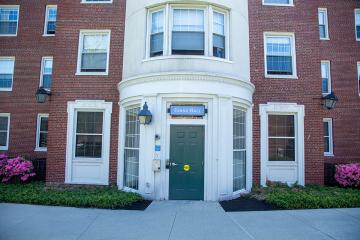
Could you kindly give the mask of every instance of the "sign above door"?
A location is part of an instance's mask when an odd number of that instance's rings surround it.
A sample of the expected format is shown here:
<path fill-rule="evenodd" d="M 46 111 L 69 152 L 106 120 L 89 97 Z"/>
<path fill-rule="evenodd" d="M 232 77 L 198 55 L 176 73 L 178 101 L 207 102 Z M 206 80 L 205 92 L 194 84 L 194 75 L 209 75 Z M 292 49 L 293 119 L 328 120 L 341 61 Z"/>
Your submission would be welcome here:
<path fill-rule="evenodd" d="M 207 110 L 204 105 L 171 105 L 168 111 L 171 116 L 184 116 L 201 117 L 205 116 L 205 115 L 207 112 Z"/>

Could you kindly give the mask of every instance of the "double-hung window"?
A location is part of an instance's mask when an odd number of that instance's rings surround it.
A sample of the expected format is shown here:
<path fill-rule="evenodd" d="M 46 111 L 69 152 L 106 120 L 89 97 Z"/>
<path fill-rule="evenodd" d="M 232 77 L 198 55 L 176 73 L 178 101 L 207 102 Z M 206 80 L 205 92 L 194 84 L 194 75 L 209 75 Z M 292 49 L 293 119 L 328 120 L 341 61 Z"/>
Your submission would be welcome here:
<path fill-rule="evenodd" d="M 53 58 L 51 57 L 43 57 L 42 62 L 41 70 L 40 83 L 40 87 L 42 87 L 48 90 L 51 90 L 52 82 L 52 76 Z"/>
<path fill-rule="evenodd" d="M 126 110 L 126 119 L 125 121 L 126 125 L 125 134 L 124 157 L 124 185 L 125 187 L 137 190 L 139 189 L 139 161 L 140 139 L 140 125 L 138 117 L 138 112 L 140 111 L 140 107 L 134 107 Z"/>
<path fill-rule="evenodd" d="M 19 6 L 14 6 L 8 5 L 10 6 L 4 5 L 0 5 L 0 36 L 16 36 L 17 34 L 18 25 L 19 11 Z"/>
<path fill-rule="evenodd" d="M 45 23 L 44 30 L 44 35 L 55 35 L 56 29 L 57 10 L 57 6 L 51 5 L 47 6 L 46 9 Z"/>
<path fill-rule="evenodd" d="M 77 74 L 82 75 L 108 75 L 109 56 L 110 34 L 110 30 L 101 30 L 85 31 L 81 30 L 80 33 L 79 51 L 78 60 L 78 65 Z"/>
<path fill-rule="evenodd" d="M 234 108 L 233 111 L 233 191 L 235 192 L 246 188 L 246 112 L 239 108 Z"/>
<path fill-rule="evenodd" d="M 36 151 L 47 151 L 47 145 L 48 127 L 48 114 L 38 114 L 37 122 L 37 126 L 36 145 Z"/>
<path fill-rule="evenodd" d="M 213 13 L 213 56 L 215 57 L 224 58 L 226 57 L 225 52 L 226 41 L 225 32 L 226 31 L 225 26 L 225 15 L 226 14 L 215 11 Z"/>
<path fill-rule="evenodd" d="M 0 91 L 10 91 L 12 90 L 13 80 L 14 70 L 15 58 L 13 57 L 0 57 Z"/>
<path fill-rule="evenodd" d="M 263 5 L 269 5 L 284 6 L 292 6 L 293 4 L 293 0 L 263 0 Z"/>
<path fill-rule="evenodd" d="M 93 112 L 77 111 L 76 139 L 75 154 L 75 158 L 81 158 L 100 159 L 102 158 L 103 140 L 103 117 L 104 113 L 99 111 L 100 112 Z"/>
<path fill-rule="evenodd" d="M 329 39 L 328 24 L 328 20 L 327 9 L 323 8 L 319 8 L 318 11 L 319 30 L 319 32 L 321 41 L 322 40 L 327 40 Z"/>
<path fill-rule="evenodd" d="M 164 43 L 164 10 L 159 10 L 161 11 L 156 11 L 151 13 L 151 25 L 150 44 L 150 57 L 162 56 L 163 55 Z"/>
<path fill-rule="evenodd" d="M 10 114 L 6 113 L 0 113 L 0 150 L 8 150 L 9 141 L 9 137 L 10 119 Z"/>
<path fill-rule="evenodd" d="M 295 115 L 268 115 L 268 149 L 269 153 L 268 154 L 269 158 L 268 161 L 296 161 L 296 150 L 295 145 L 296 147 L 295 124 Z"/>
<path fill-rule="evenodd" d="M 360 9 L 356 9 L 355 12 L 355 26 L 356 40 L 359 41 L 360 41 Z"/>
<path fill-rule="evenodd" d="M 330 118 L 325 118 L 327 119 L 323 119 L 324 131 L 324 155 L 327 156 L 332 156 L 333 154 L 333 132 L 332 119 Z"/>
<path fill-rule="evenodd" d="M 204 14 L 204 9 L 174 9 L 173 12 L 172 40 L 172 54 L 177 55 L 205 55 L 205 37 Z"/>
<path fill-rule="evenodd" d="M 330 65 L 330 61 L 322 61 L 321 64 L 321 68 L 322 86 L 322 94 L 325 95 L 330 94 L 331 92 L 331 76 Z"/>
<path fill-rule="evenodd" d="M 296 70 L 295 51 L 294 36 L 291 34 L 281 34 L 277 35 L 275 34 L 265 33 L 265 55 L 266 77 L 289 77 L 296 78 Z"/>

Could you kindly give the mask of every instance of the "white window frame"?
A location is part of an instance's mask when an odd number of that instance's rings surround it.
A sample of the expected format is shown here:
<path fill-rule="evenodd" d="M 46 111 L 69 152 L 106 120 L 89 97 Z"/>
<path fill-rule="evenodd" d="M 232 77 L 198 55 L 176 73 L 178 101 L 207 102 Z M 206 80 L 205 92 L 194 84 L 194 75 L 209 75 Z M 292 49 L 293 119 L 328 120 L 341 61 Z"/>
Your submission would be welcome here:
<path fill-rule="evenodd" d="M 16 33 L 14 34 L 0 34 L 0 37 L 16 37 L 18 33 L 19 24 L 20 14 L 20 5 L 0 5 L 0 8 L 17 8 L 18 12 L 17 19 L 17 24 Z"/>
<path fill-rule="evenodd" d="M 159 59 L 164 58 L 209 58 L 214 60 L 230 62 L 230 15 L 229 10 L 216 7 L 211 5 L 191 4 L 174 4 L 168 4 L 148 9 L 147 19 L 146 50 L 145 56 L 145 60 Z M 173 15 L 173 11 L 176 9 L 199 9 L 204 11 L 204 35 L 205 40 L 204 51 L 204 55 L 176 55 L 172 54 L 172 37 Z M 164 11 L 164 27 L 163 56 L 150 57 L 150 47 L 151 25 L 151 14 L 162 10 Z M 213 57 L 213 12 L 218 12 L 224 14 L 225 18 L 225 58 Z"/>
<path fill-rule="evenodd" d="M 10 56 L 8 57 L 0 57 L 0 61 L 3 60 L 12 60 L 14 63 L 14 65 L 12 77 L 12 81 L 11 88 L 0 88 L 0 92 L 3 91 L 9 92 L 13 90 L 14 79 L 15 67 L 15 58 L 14 56 Z"/>
<path fill-rule="evenodd" d="M 264 32 L 264 68 L 265 78 L 280 79 L 298 79 L 297 72 L 296 50 L 296 47 L 295 34 L 290 32 Z M 284 37 L 288 37 L 290 38 L 291 46 L 292 62 L 293 74 L 291 75 L 276 75 L 268 74 L 267 71 L 267 38 L 269 37 L 277 37 L 281 38 Z"/>
<path fill-rule="evenodd" d="M 10 113 L 0 113 L 0 117 L 7 117 L 8 119 L 7 137 L 6 146 L 0 146 L 0 150 L 4 150 L 7 151 L 9 147 L 9 143 L 10 131 Z"/>
<path fill-rule="evenodd" d="M 53 58 L 52 56 L 45 56 L 43 57 L 42 58 L 41 65 L 40 76 L 39 87 L 42 87 L 43 85 L 43 73 L 45 68 L 44 64 L 46 60 L 52 60 L 52 61 L 54 65 Z M 48 90 L 52 90 L 50 89 L 45 89 Z"/>
<path fill-rule="evenodd" d="M 356 41 L 360 41 L 360 37 L 359 39 L 357 35 L 357 31 L 356 27 L 359 26 L 360 26 L 360 21 L 358 24 L 356 21 L 356 15 L 359 14 L 360 16 L 360 8 L 356 8 L 358 9 L 355 9 L 354 13 L 355 21 L 355 37 Z"/>
<path fill-rule="evenodd" d="M 113 3 L 113 0 L 105 1 L 93 1 L 81 0 L 81 3 L 84 4 L 109 4 Z"/>
<path fill-rule="evenodd" d="M 55 36 L 56 32 L 55 34 L 47 34 L 48 20 L 49 10 L 52 8 L 56 8 L 57 11 L 57 5 L 47 5 L 46 8 L 45 15 L 44 30 L 43 36 L 45 37 L 50 36 Z"/>
<path fill-rule="evenodd" d="M 327 137 L 329 138 L 329 152 L 325 152 L 325 148 L 324 151 L 324 156 L 326 156 L 330 157 L 334 156 L 333 149 L 333 122 L 332 118 L 324 118 L 323 121 L 323 123 L 328 123 L 329 135 L 330 136 L 326 136 Z M 324 138 L 325 138 L 325 132 L 324 134 L 323 132 Z"/>
<path fill-rule="evenodd" d="M 88 30 L 82 29 L 84 30 L 80 30 L 79 36 L 78 53 L 77 66 L 76 75 L 93 76 L 107 76 L 109 73 L 109 68 L 110 52 L 111 34 L 111 30 Z M 107 52 L 107 56 L 106 71 L 104 72 L 82 72 L 81 69 L 81 65 L 83 46 L 83 40 L 85 35 L 89 35 L 98 34 L 108 34 Z"/>
<path fill-rule="evenodd" d="M 260 144 L 261 174 L 260 178 L 262 186 L 266 186 L 267 179 L 267 175 L 270 168 L 291 169 L 297 169 L 297 181 L 299 185 L 305 185 L 305 179 L 304 164 L 305 160 L 304 137 L 304 127 L 305 109 L 304 105 L 299 105 L 295 103 L 274 102 L 270 102 L 266 104 L 260 104 L 259 108 L 260 120 Z M 269 161 L 268 150 L 269 145 L 268 140 L 268 115 L 295 115 L 295 134 L 296 138 L 295 155 L 296 161 L 278 162 L 280 161 Z"/>
<path fill-rule="evenodd" d="M 320 12 L 324 12 L 325 20 L 325 32 L 326 34 L 325 38 L 323 38 L 320 36 L 320 40 L 326 40 L 324 41 L 330 40 L 329 33 L 329 28 L 328 13 L 327 8 L 318 8 L 318 20 L 319 22 L 319 18 Z M 320 27 L 318 22 L 318 28 Z M 319 36 L 320 34 L 320 33 L 319 31 Z"/>
<path fill-rule="evenodd" d="M 266 6 L 282 6 L 289 7 L 289 6 L 293 7 L 294 5 L 294 0 L 289 0 L 289 3 L 288 4 L 276 3 L 266 3 L 265 0 L 262 0 L 262 4 Z"/>
<path fill-rule="evenodd" d="M 37 117 L 37 123 L 36 140 L 36 144 L 35 151 L 45 152 L 47 151 L 47 147 L 40 147 L 39 145 L 41 125 L 41 119 L 44 118 L 49 118 L 49 114 L 41 113 L 39 113 Z"/>
<path fill-rule="evenodd" d="M 358 62 L 357 63 L 357 75 L 358 89 L 358 94 L 360 98 L 360 61 Z"/>
<path fill-rule="evenodd" d="M 328 66 L 328 77 L 329 75 L 328 82 L 328 92 L 326 93 L 322 93 L 323 96 L 325 96 L 331 93 L 332 91 L 332 85 L 331 68 L 331 62 L 328 60 L 322 60 L 321 63 L 321 82 L 322 80 L 322 66 L 323 64 L 327 64 Z"/>

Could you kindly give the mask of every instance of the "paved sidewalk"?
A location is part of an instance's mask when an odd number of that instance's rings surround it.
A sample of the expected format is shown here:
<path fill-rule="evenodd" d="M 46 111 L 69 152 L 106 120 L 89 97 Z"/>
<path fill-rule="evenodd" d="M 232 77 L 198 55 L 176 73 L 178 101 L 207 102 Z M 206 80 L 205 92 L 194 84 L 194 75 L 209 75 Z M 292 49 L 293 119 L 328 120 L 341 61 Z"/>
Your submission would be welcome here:
<path fill-rule="evenodd" d="M 313 210 L 281 211 L 225 213 L 218 203 L 210 202 L 170 201 L 163 202 L 153 202 L 146 211 L 104 210 L 38 206 L 10 204 L 0 204 L 0 240 L 52 240 L 56 239 L 67 240 L 190 240 L 255 240 L 319 240 L 323 239 L 340 240 L 360 240 L 360 209 L 335 209 Z"/>

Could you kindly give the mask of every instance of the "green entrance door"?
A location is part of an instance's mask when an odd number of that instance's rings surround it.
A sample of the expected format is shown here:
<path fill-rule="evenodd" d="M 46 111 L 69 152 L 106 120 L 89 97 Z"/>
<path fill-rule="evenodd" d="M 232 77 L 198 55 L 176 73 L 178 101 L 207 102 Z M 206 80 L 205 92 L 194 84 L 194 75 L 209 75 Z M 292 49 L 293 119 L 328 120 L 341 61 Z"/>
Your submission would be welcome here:
<path fill-rule="evenodd" d="M 170 146 L 169 191 L 169 198 L 172 200 L 204 200 L 204 126 L 172 125 L 170 129 Z"/>

